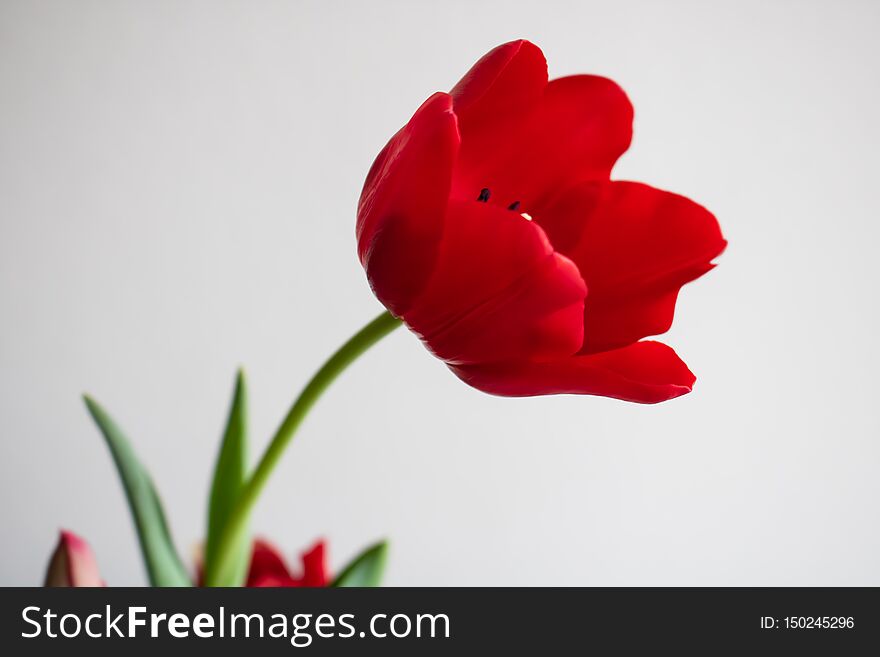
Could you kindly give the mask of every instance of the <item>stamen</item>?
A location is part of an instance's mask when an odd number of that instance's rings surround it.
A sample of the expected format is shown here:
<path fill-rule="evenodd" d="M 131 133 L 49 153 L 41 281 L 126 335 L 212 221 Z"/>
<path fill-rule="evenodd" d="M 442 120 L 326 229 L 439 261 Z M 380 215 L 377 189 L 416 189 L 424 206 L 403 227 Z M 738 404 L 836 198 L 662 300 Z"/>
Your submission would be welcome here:
<path fill-rule="evenodd" d="M 487 188 L 483 188 L 478 196 L 477 201 L 482 202 L 488 202 L 490 197 L 490 190 Z"/>
<path fill-rule="evenodd" d="M 520 201 L 516 201 L 514 202 L 508 206 L 508 210 L 514 211 L 517 210 L 520 205 Z"/>

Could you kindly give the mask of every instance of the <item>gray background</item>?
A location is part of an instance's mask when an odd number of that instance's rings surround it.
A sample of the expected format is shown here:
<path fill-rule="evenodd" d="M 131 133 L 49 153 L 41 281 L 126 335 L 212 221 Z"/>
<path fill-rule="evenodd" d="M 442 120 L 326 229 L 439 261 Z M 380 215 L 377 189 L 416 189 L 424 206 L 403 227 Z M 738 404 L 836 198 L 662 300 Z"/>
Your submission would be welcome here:
<path fill-rule="evenodd" d="M 877 373 L 880 368 L 877 283 L 880 9 L 870 2 L 239 2 L 0 2 L 0 525 L 0 583 L 38 584 L 60 525 L 88 538 L 110 585 L 144 583 L 131 522 L 108 454 L 78 397 L 89 390 L 119 418 L 157 479 L 181 550 L 189 555 L 203 534 L 205 494 L 236 366 L 245 365 L 251 382 L 254 451 L 265 443 L 300 387 L 328 353 L 379 311 L 354 254 L 354 208 L 366 170 L 383 143 L 433 90 L 448 89 L 486 49 L 523 36 L 543 46 L 553 76 L 590 71 L 613 77 L 630 93 L 636 108 L 635 142 L 614 173 L 693 196 L 716 213 L 731 244 L 718 269 L 684 290 L 669 341 L 700 377 L 694 394 L 653 408 L 586 396 L 509 400 L 485 396 L 464 386 L 403 330 L 392 335 L 346 374 L 310 417 L 259 503 L 254 525 L 293 556 L 320 534 L 329 538 L 334 568 L 379 536 L 394 541 L 388 584 L 880 585 Z"/>

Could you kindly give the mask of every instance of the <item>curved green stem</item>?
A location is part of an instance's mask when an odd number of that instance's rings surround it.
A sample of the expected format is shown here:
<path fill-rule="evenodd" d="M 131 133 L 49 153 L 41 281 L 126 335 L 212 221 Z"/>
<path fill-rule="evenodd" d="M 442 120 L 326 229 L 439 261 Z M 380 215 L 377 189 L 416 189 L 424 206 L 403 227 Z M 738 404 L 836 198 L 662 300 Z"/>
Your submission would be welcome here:
<path fill-rule="evenodd" d="M 348 366 L 371 347 L 399 326 L 402 322 L 385 311 L 364 327 L 333 354 L 310 380 L 293 404 L 274 436 L 231 511 L 224 528 L 218 540 L 215 559 L 206 565 L 205 582 L 207 586 L 221 585 L 230 581 L 229 576 L 235 565 L 233 548 L 246 530 L 250 513 L 270 476 L 306 415 L 329 386 Z"/>

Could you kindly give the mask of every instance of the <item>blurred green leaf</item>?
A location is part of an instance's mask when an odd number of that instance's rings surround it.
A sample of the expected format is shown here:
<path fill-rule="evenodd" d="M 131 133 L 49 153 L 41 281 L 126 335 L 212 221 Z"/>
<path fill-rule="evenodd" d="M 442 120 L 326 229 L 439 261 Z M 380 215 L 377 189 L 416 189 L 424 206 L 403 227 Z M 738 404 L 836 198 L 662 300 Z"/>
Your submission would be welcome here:
<path fill-rule="evenodd" d="M 238 371 L 233 398 L 223 439 L 216 463 L 210 497 L 208 513 L 208 527 L 205 551 L 205 569 L 216 560 L 216 552 L 221 532 L 234 505 L 245 483 L 247 474 L 247 398 L 246 383 L 243 371 Z M 243 531 L 236 534 L 235 553 L 234 560 L 230 561 L 233 565 L 229 573 L 219 573 L 219 580 L 210 584 L 220 586 L 241 586 L 244 582 L 250 557 L 251 544 L 249 532 Z"/>
<path fill-rule="evenodd" d="M 331 585 L 335 587 L 376 587 L 380 585 L 387 559 L 388 545 L 386 541 L 382 541 L 366 549 L 343 569 Z"/>
<path fill-rule="evenodd" d="M 149 475 L 140 463 L 132 447 L 118 426 L 99 404 L 86 395 L 84 400 L 91 415 L 101 431 L 109 448 L 123 484 L 134 521 L 150 582 L 154 586 L 191 586 L 190 578 L 174 547 L 159 497 Z"/>

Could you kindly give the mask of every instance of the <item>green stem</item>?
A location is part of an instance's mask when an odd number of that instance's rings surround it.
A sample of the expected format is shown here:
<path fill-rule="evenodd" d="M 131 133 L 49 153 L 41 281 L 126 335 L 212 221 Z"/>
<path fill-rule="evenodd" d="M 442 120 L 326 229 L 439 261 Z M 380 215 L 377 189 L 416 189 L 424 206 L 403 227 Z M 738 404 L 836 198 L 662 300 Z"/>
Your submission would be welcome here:
<path fill-rule="evenodd" d="M 206 586 L 215 586 L 229 581 L 228 575 L 235 566 L 234 550 L 247 526 L 250 513 L 269 478 L 305 417 L 330 384 L 353 362 L 371 347 L 399 326 L 401 322 L 386 311 L 382 313 L 351 338 L 330 357 L 307 384 L 293 404 L 238 498 L 219 537 L 213 563 L 206 564 L 205 582 Z"/>

